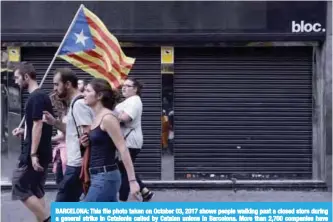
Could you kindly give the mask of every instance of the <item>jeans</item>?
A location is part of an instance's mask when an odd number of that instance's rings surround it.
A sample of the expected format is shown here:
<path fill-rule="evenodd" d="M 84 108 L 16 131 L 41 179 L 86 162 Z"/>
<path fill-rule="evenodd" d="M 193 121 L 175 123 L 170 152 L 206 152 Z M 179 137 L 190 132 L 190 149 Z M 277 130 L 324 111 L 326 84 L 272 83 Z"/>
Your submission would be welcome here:
<path fill-rule="evenodd" d="M 63 179 L 64 177 L 63 168 L 62 170 L 62 165 L 61 161 L 58 162 L 57 160 L 55 172 L 56 183 L 59 187 L 59 185 Z"/>
<path fill-rule="evenodd" d="M 79 177 L 81 171 L 81 167 L 78 167 L 66 166 L 66 170 L 63 178 L 59 185 L 59 190 L 57 194 L 56 201 L 57 202 L 78 202 L 83 191 L 83 187 Z"/>
<path fill-rule="evenodd" d="M 91 175 L 91 184 L 88 192 L 84 199 L 84 202 L 118 202 L 117 194 L 119 190 L 121 183 L 121 178 L 119 170 L 112 170 L 114 171 L 105 172 Z"/>

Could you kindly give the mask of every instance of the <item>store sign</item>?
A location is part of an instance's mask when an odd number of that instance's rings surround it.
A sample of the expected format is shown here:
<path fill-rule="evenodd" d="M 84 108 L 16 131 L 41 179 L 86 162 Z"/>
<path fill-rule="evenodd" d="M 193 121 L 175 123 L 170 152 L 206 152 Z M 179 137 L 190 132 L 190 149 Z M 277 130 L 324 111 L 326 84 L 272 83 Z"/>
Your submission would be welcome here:
<path fill-rule="evenodd" d="M 315 24 L 309 23 L 305 23 L 305 21 L 303 20 L 299 22 L 293 21 L 292 22 L 292 32 L 295 33 L 306 32 L 304 33 L 317 32 L 326 32 L 326 29 L 319 23 L 313 23 Z"/>
<path fill-rule="evenodd" d="M 117 38 L 122 42 L 166 42 L 183 42 L 187 43 L 192 41 L 211 42 L 238 41 L 303 41 L 322 40 L 326 39 L 327 21 L 333 18 L 327 18 L 327 1 L 215 1 L 211 2 L 201 1 L 195 3 L 188 1 L 179 1 L 175 3 L 170 1 L 132 2 L 122 1 L 102 1 L 100 2 L 90 2 L 87 7 L 92 9 L 95 14 L 104 19 L 103 21 Z M 3 42 L 9 41 L 13 42 L 38 41 L 60 42 L 68 28 L 68 24 L 71 20 L 80 3 L 75 1 L 63 2 L 20 2 L 6 1 L 1 4 L 3 11 L 1 33 Z M 131 15 L 128 17 L 128 8 L 131 8 Z M 117 13 L 110 13 L 110 7 Z M 17 20 L 18 15 L 25 19 Z M 59 14 L 63 16 L 59 20 Z M 33 10 L 33 15 L 29 12 Z"/>
<path fill-rule="evenodd" d="M 18 47 L 9 47 L 7 48 L 8 56 L 8 61 L 11 62 L 20 62 L 21 58 L 20 57 L 20 48 Z"/>
<path fill-rule="evenodd" d="M 170 46 L 162 46 L 161 49 L 161 74 L 173 74 L 174 72 L 174 47 Z"/>
<path fill-rule="evenodd" d="M 161 63 L 164 64 L 173 64 L 174 62 L 174 48 L 172 47 L 166 47 L 162 46 L 161 49 Z"/>

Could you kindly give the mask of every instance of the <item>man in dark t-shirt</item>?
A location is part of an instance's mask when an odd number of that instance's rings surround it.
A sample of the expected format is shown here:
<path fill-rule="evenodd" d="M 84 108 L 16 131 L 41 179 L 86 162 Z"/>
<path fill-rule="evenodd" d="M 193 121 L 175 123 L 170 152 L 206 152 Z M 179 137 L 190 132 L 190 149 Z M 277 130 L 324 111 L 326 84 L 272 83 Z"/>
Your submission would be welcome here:
<path fill-rule="evenodd" d="M 14 171 L 12 181 L 12 196 L 13 200 L 20 200 L 25 204 L 27 208 L 34 213 L 38 221 L 51 221 L 49 214 L 46 210 L 44 196 L 44 188 L 47 175 L 47 168 L 52 159 L 52 145 L 51 141 L 52 135 L 52 126 L 49 125 L 43 122 L 43 111 L 47 110 L 48 112 L 53 113 L 52 104 L 48 95 L 40 89 L 38 87 L 36 80 L 36 73 L 32 64 L 23 62 L 17 67 L 14 72 L 15 83 L 19 85 L 21 89 L 27 89 L 30 94 L 25 106 L 25 116 L 26 120 L 25 125 L 25 129 L 17 128 L 13 130 L 13 135 L 19 137 L 24 134 L 24 141 L 19 159 L 17 168 Z"/>
<path fill-rule="evenodd" d="M 44 91 L 40 89 L 36 89 L 30 94 L 28 99 L 25 105 L 26 129 L 27 129 L 23 147 L 22 152 L 19 159 L 21 163 L 27 164 L 31 165 L 31 160 L 30 156 L 31 154 L 32 136 L 32 132 L 34 121 L 38 121 L 42 120 L 43 116 L 43 111 L 46 110 L 52 113 L 52 104 L 48 95 Z M 52 143 L 50 138 L 52 138 L 52 126 L 43 123 L 42 127 L 42 131 L 40 140 L 36 154 L 39 160 L 39 164 L 44 167 L 44 166 L 48 166 L 52 159 Z"/>

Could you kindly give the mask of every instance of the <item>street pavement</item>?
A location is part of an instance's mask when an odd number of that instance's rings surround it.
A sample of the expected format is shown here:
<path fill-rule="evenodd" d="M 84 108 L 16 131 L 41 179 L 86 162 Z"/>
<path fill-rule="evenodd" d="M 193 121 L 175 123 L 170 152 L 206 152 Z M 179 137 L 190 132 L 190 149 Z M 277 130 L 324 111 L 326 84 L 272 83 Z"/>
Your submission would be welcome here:
<path fill-rule="evenodd" d="M 205 190 L 160 190 L 155 192 L 156 194 L 153 200 L 155 202 L 332 202 L 332 192 L 303 191 L 248 191 L 242 190 L 235 192 L 231 191 Z M 1 194 L 1 222 L 35 222 L 33 215 L 18 201 L 12 201 L 11 199 L 10 192 L 4 191 Z M 46 195 L 46 200 L 48 204 L 55 199 L 56 191 L 49 191 Z"/>

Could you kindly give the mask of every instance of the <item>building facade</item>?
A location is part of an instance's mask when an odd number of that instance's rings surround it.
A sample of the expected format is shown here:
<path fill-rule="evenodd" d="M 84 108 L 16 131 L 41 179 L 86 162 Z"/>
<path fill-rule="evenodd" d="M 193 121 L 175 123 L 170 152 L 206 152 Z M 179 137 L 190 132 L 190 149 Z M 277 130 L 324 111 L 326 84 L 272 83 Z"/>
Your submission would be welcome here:
<path fill-rule="evenodd" d="M 137 77 L 144 83 L 143 100 L 144 105 L 143 126 L 145 145 L 137 165 L 139 173 L 147 180 L 162 181 L 161 118 L 164 94 L 168 94 L 168 111 L 174 111 L 173 126 L 173 164 L 166 167 L 173 168 L 173 180 L 250 181 L 301 181 L 305 184 L 326 186 L 330 172 L 329 167 L 332 143 L 331 56 L 331 5 L 325 2 L 84 2 L 85 6 L 99 16 L 109 29 L 120 41 L 126 55 L 137 58 L 130 75 Z M 80 2 L 2 2 L 2 50 L 8 53 L 12 50 L 20 55 L 19 60 L 33 62 L 39 74 L 38 81 L 42 78 L 79 6 Z M 2 168 L 11 169 L 13 152 L 19 152 L 18 145 L 9 134 L 3 137 L 8 147 L 2 150 L 2 157 L 9 160 Z M 24 92 L 21 98 L 12 85 L 10 71 L 4 71 L 4 87 L 16 94 L 22 108 L 27 96 Z M 9 133 L 20 118 L 20 111 L 12 111 L 6 107 L 7 129 Z M 49 92 L 52 88 L 52 73 L 46 79 L 43 88 Z M 71 65 L 57 59 L 52 69 Z M 76 68 L 79 77 L 87 80 L 92 77 Z M 4 90 L 7 100 L 11 101 L 11 95 Z"/>

